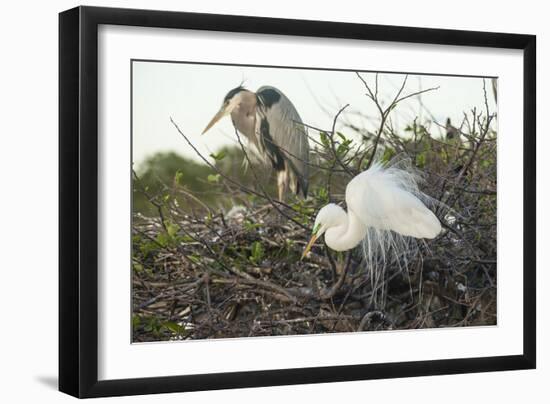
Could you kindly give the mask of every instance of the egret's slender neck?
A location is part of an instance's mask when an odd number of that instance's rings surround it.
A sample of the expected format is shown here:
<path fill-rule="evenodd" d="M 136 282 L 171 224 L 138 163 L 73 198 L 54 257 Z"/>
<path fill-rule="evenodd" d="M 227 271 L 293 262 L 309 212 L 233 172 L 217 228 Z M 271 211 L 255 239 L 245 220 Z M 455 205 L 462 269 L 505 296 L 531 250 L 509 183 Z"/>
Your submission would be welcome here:
<path fill-rule="evenodd" d="M 325 243 L 332 249 L 338 251 L 343 251 L 351 249 L 358 245 L 365 237 L 367 229 L 356 215 L 350 209 L 346 215 L 342 217 L 342 224 L 328 228 L 325 234 Z"/>

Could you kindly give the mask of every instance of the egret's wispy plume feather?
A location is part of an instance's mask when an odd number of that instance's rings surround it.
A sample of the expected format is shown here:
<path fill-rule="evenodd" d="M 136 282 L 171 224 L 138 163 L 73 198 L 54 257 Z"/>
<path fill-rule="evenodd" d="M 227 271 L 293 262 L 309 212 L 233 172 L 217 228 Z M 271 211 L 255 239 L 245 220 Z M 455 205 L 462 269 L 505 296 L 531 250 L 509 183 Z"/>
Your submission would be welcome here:
<path fill-rule="evenodd" d="M 412 163 L 411 159 L 405 155 L 397 155 L 387 163 L 383 163 L 379 160 L 370 167 L 372 177 L 378 179 L 370 182 L 378 184 L 378 193 L 386 193 L 381 199 L 380 195 L 366 194 L 363 201 L 363 205 L 377 207 L 371 209 L 370 218 L 366 217 L 367 232 L 361 244 L 363 256 L 367 266 L 373 292 L 371 299 L 372 305 L 383 307 L 385 303 L 386 295 L 382 280 L 386 279 L 386 268 L 393 267 L 408 274 L 410 263 L 419 257 L 421 248 L 426 253 L 430 253 L 426 238 L 435 238 L 441 231 L 441 225 L 438 218 L 432 211 L 441 214 L 446 210 L 445 205 L 421 191 L 419 185 L 425 180 L 423 174 Z M 380 200 L 384 200 L 393 205 L 384 207 L 379 206 Z M 372 188 L 370 192 L 377 192 Z"/>
<path fill-rule="evenodd" d="M 390 265 L 402 270 L 407 270 L 410 262 L 419 251 L 419 245 L 426 244 L 424 239 L 433 239 L 439 235 L 442 228 L 439 220 L 432 210 L 438 206 L 438 202 L 421 191 L 419 185 L 422 181 L 422 175 L 412 164 L 410 158 L 400 154 L 385 164 L 379 158 L 365 171 L 354 177 L 346 186 L 346 198 L 347 212 L 336 204 L 328 204 L 318 212 L 315 222 L 313 235 L 315 239 L 324 234 L 326 243 L 332 250 L 345 251 L 361 245 L 364 261 L 368 269 L 373 292 L 372 299 L 374 303 L 380 303 L 386 296 L 378 287 L 385 276 L 386 268 Z"/>

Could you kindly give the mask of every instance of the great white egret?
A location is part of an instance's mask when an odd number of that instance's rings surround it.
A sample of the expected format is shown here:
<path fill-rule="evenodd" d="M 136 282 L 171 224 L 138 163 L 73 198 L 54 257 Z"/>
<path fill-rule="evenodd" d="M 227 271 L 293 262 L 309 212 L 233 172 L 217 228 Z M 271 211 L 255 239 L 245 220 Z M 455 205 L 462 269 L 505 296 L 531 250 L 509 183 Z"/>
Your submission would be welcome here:
<path fill-rule="evenodd" d="M 406 238 L 429 239 L 435 238 L 441 231 L 441 222 L 423 201 L 427 202 L 432 200 L 418 189 L 418 175 L 404 159 L 385 165 L 379 162 L 375 163 L 367 170 L 354 177 L 347 185 L 345 195 L 347 213 L 341 206 L 331 203 L 320 209 L 315 219 L 312 236 L 301 257 L 304 258 L 318 238 L 324 234 L 325 242 L 331 249 L 338 251 L 350 250 L 363 242 L 368 264 L 376 265 L 378 257 L 386 258 L 392 248 L 395 258 L 405 252 L 407 242 L 403 243 Z"/>
<path fill-rule="evenodd" d="M 221 107 L 205 128 L 203 134 L 207 131 L 226 115 L 230 115 L 234 126 L 238 131 L 245 136 L 257 156 L 265 163 L 270 163 L 276 172 L 279 200 L 283 200 L 285 193 L 289 187 L 296 194 L 306 197 L 308 189 L 309 153 L 309 147 L 307 131 L 296 109 L 289 99 L 278 89 L 268 86 L 263 86 L 255 93 L 240 86 L 229 91 L 225 97 Z"/>

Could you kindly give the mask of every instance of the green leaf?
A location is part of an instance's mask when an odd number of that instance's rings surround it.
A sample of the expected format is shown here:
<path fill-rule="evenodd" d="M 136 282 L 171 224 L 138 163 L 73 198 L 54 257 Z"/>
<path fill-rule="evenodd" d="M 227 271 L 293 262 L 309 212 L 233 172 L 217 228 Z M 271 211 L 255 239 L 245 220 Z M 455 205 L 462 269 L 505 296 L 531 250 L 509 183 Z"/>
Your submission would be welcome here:
<path fill-rule="evenodd" d="M 396 154 L 394 150 L 388 147 L 388 148 L 385 149 L 382 157 L 382 161 L 385 162 L 389 162 Z"/>
<path fill-rule="evenodd" d="M 183 172 L 182 172 L 179 170 L 178 170 L 175 175 L 175 180 L 176 184 L 180 184 L 181 180 L 183 176 Z"/>
<path fill-rule="evenodd" d="M 416 156 L 416 163 L 417 167 L 422 168 L 425 166 L 426 158 L 425 153 L 421 153 Z"/>
<path fill-rule="evenodd" d="M 163 247 L 165 247 L 169 245 L 171 240 L 170 236 L 166 233 L 162 232 L 162 233 L 157 234 L 156 239 L 155 237 L 156 242 L 162 246 Z"/>
<path fill-rule="evenodd" d="M 182 326 L 172 321 L 166 321 L 162 323 L 162 326 L 169 330 L 170 331 L 176 334 L 183 334 L 181 333 L 185 332 L 185 328 Z"/>
<path fill-rule="evenodd" d="M 158 247 L 154 242 L 150 241 L 146 241 L 139 245 L 139 249 L 141 253 L 145 256 L 146 256 L 155 251 Z"/>
<path fill-rule="evenodd" d="M 320 132 L 320 138 L 321 142 L 325 147 L 329 147 L 330 144 L 327 133 L 325 132 Z"/>
<path fill-rule="evenodd" d="M 168 234 L 171 238 L 175 237 L 180 228 L 178 225 L 167 220 L 165 222 L 166 229 Z"/>
<path fill-rule="evenodd" d="M 246 220 L 243 224 L 246 231 L 252 231 L 256 229 L 261 227 L 261 224 L 259 223 L 254 223 L 248 220 Z"/>
<path fill-rule="evenodd" d="M 329 199 L 328 191 L 326 187 L 320 186 L 317 190 L 317 198 L 322 204 L 328 203 Z"/>
<path fill-rule="evenodd" d="M 180 241 L 186 243 L 190 243 L 194 241 L 194 239 L 190 236 L 186 234 L 180 237 Z"/>
<path fill-rule="evenodd" d="M 220 178 L 220 174 L 209 174 L 207 178 L 208 182 L 213 183 L 218 183 Z"/>
<path fill-rule="evenodd" d="M 211 153 L 210 156 L 211 157 L 215 160 L 218 161 L 223 159 L 226 155 L 227 154 L 226 151 L 223 150 L 217 153 Z"/>
<path fill-rule="evenodd" d="M 160 326 L 159 321 L 156 317 L 150 317 L 146 319 L 147 322 L 144 328 L 145 332 L 151 332 L 157 334 L 159 330 Z"/>
<path fill-rule="evenodd" d="M 348 142 L 348 140 L 341 132 L 337 132 L 337 136 L 339 136 L 342 141 L 347 142 Z"/>
<path fill-rule="evenodd" d="M 196 255 L 192 254 L 194 255 L 189 255 L 188 258 L 190 260 L 194 263 L 196 264 L 200 263 L 200 256 Z"/>
<path fill-rule="evenodd" d="M 256 242 L 252 243 L 251 250 L 251 254 L 249 258 L 252 262 L 258 264 L 262 259 L 264 255 L 264 250 L 262 244 L 258 241 L 254 241 Z"/>

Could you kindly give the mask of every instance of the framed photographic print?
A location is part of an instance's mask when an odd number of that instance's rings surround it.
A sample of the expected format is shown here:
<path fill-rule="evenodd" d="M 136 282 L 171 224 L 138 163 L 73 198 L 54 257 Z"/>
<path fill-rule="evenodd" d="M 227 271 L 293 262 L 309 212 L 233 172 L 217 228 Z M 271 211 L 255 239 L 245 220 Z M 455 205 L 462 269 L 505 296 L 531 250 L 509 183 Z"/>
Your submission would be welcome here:
<path fill-rule="evenodd" d="M 157 11 L 80 7 L 60 13 L 60 259 L 59 390 L 78 397 L 94 397 L 535 368 L 535 69 L 536 39 L 529 35 L 461 31 Z"/>

